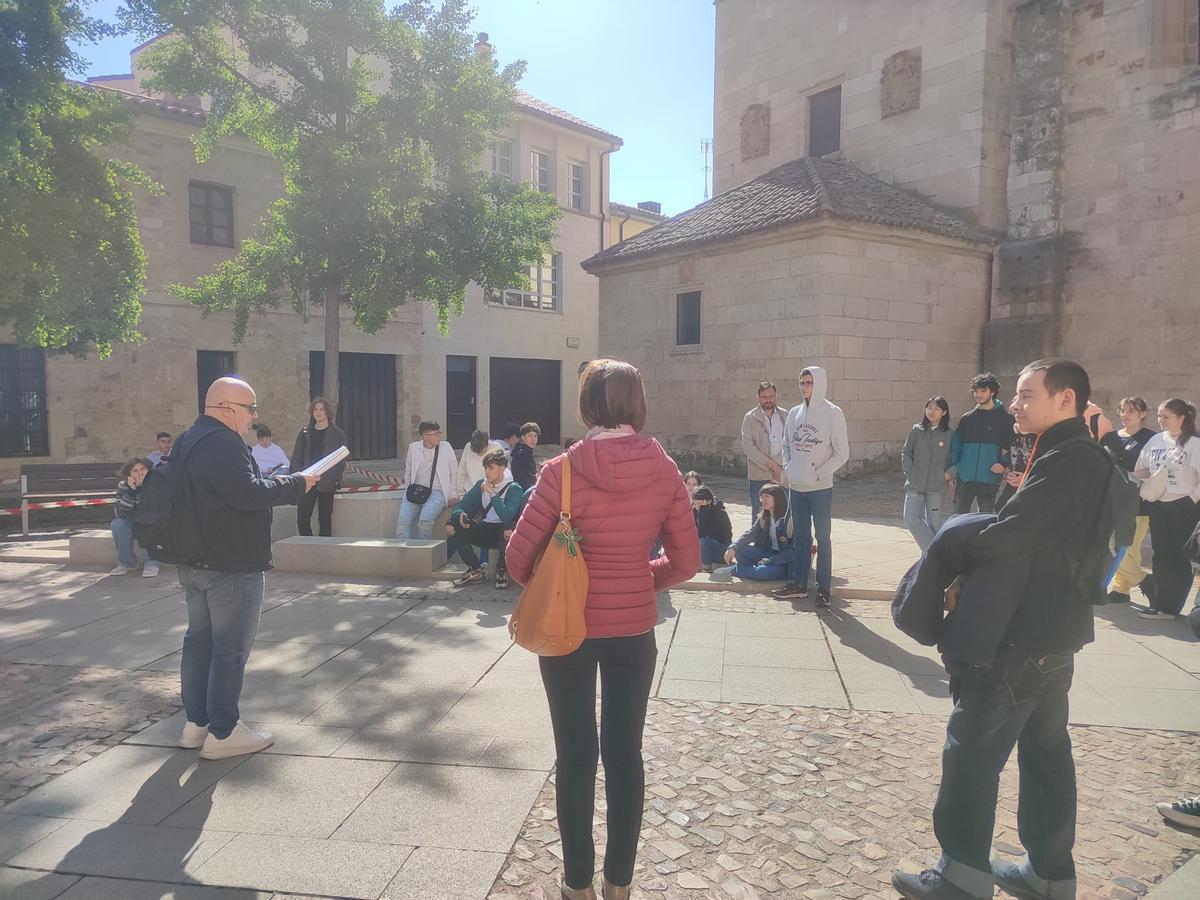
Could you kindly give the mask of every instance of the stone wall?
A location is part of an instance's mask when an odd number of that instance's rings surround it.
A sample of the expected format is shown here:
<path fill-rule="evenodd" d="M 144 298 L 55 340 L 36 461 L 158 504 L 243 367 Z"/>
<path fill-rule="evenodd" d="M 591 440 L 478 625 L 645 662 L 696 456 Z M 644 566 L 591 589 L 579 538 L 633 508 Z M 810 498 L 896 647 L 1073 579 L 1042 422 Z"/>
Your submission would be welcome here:
<path fill-rule="evenodd" d="M 786 230 L 763 238 L 743 239 L 711 251 L 606 270 L 601 279 L 600 351 L 631 362 L 642 371 L 649 403 L 648 431 L 681 459 L 718 469 L 740 458 L 740 423 L 762 379 L 777 383 L 781 407 L 799 403 L 797 377 L 804 365 L 822 365 L 830 374 L 830 398 L 847 412 L 853 470 L 877 463 L 892 464 L 906 433 L 930 395 L 946 394 L 956 415 L 963 410 L 967 383 L 979 368 L 981 328 L 985 320 L 989 258 L 988 249 L 878 228 L 820 226 Z M 675 346 L 675 295 L 700 289 L 702 345 L 696 348 Z"/>
<path fill-rule="evenodd" d="M 994 201 L 1006 167 L 1007 141 L 1003 120 L 985 110 L 984 93 L 1008 61 L 1004 17 L 994 14 L 1006 6 L 1005 0 L 857 0 L 853 3 L 831 3 L 826 0 L 717 0 L 714 120 L 714 194 L 807 153 L 807 96 L 840 83 L 842 90 L 842 157 L 883 180 L 918 191 L 980 224 L 1002 228 L 1001 209 Z"/>

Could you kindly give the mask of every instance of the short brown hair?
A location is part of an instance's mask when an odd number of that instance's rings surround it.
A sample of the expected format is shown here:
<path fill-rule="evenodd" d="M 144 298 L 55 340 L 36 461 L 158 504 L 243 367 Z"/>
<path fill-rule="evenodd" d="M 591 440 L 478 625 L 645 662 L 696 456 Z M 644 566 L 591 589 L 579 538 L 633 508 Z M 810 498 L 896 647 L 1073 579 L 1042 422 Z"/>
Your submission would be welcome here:
<path fill-rule="evenodd" d="M 523 437 L 526 433 L 536 433 L 540 438 L 541 432 L 540 426 L 534 422 L 527 422 L 521 426 L 519 435 Z"/>
<path fill-rule="evenodd" d="M 507 467 L 509 463 L 509 458 L 507 453 L 503 450 L 499 448 L 492 448 L 482 456 L 482 464 L 485 468 L 492 465 L 497 465 L 503 467 Z"/>
<path fill-rule="evenodd" d="M 581 423 L 590 428 L 598 427 L 615 428 L 621 425 L 631 425 L 638 433 L 644 428 L 647 413 L 645 393 L 641 375 L 634 366 L 626 362 L 610 359 L 601 359 L 590 362 L 581 379 L 578 406 L 578 413 Z"/>
<path fill-rule="evenodd" d="M 769 381 L 764 381 L 759 384 L 757 391 L 757 394 L 761 395 L 763 393 L 768 390 L 777 391 L 776 385 Z"/>
<path fill-rule="evenodd" d="M 131 458 L 124 463 L 118 473 L 122 479 L 127 479 L 131 474 L 134 467 L 140 465 L 146 468 L 148 472 L 154 469 L 155 465 L 150 460 L 143 458 Z"/>

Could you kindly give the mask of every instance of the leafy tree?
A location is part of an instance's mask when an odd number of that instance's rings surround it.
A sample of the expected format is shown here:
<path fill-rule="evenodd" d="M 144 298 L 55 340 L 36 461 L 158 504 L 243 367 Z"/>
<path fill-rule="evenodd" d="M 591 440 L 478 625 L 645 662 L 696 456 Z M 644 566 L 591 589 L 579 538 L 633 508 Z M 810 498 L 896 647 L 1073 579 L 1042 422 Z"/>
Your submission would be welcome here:
<path fill-rule="evenodd" d="M 243 134 L 279 160 L 284 177 L 284 195 L 270 205 L 256 235 L 243 241 L 239 254 L 190 286 L 174 285 L 171 290 L 208 311 L 233 310 L 235 339 L 243 337 L 251 315 L 288 302 L 303 314 L 311 302 L 325 305 L 325 395 L 336 401 L 338 394 L 339 307 L 347 303 L 361 331 L 378 332 L 409 297 L 433 303 L 443 332 L 452 313 L 461 313 L 468 283 L 477 282 L 488 295 L 526 283 L 525 267 L 541 259 L 552 241 L 559 210 L 551 197 L 480 171 L 481 155 L 513 116 L 515 83 L 523 72 L 523 63 L 503 68 L 473 52 L 469 13 L 463 0 L 451 0 L 437 9 L 427 0 L 404 4 L 389 13 L 381 0 L 126 0 L 123 21 L 143 34 L 170 34 L 147 51 L 148 86 L 181 95 L 208 95 L 213 101 L 196 147 L 202 161 L 224 135 Z"/>
<path fill-rule="evenodd" d="M 66 81 L 66 74 L 83 71 L 82 60 L 69 49 L 68 41 L 85 42 L 103 36 L 109 29 L 86 15 L 81 0 L 0 0 L 0 273 L 0 326 L 10 326 L 21 343 L 82 353 L 95 346 L 102 357 L 109 355 L 112 343 L 137 340 L 146 268 L 130 187 L 135 184 L 152 186 L 147 177 L 131 164 L 107 157 L 105 149 L 126 139 L 130 116 L 115 97 Z"/>

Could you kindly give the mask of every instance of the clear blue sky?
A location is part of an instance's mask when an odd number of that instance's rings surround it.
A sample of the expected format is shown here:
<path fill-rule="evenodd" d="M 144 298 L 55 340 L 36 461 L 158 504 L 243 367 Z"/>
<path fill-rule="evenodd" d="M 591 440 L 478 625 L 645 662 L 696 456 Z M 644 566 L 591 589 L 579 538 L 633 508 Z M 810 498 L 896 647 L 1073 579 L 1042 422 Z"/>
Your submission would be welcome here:
<path fill-rule="evenodd" d="M 669 215 L 692 207 L 703 200 L 704 180 L 701 140 L 711 137 L 713 74 L 714 9 L 712 0 L 475 0 L 475 30 L 487 32 L 502 64 L 521 58 L 529 64 L 521 88 L 624 139 L 624 147 L 612 156 L 612 200 L 629 204 L 657 199 Z M 111 74 L 129 71 L 129 50 L 138 43 L 132 35 L 78 48 L 89 63 L 87 75 Z M 96 0 L 91 7 L 94 16 L 111 20 L 120 0 Z"/>

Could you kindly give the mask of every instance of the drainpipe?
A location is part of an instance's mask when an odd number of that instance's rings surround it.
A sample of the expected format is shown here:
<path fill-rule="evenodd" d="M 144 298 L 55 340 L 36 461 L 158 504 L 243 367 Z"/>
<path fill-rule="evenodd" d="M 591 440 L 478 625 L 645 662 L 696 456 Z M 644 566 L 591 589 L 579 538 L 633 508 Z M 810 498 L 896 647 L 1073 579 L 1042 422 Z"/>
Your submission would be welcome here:
<path fill-rule="evenodd" d="M 623 242 L 624 238 L 623 231 L 625 224 L 631 219 L 631 212 L 626 212 L 623 218 L 619 224 L 619 231 L 618 242 Z"/>
<path fill-rule="evenodd" d="M 599 245 L 599 251 L 605 250 L 605 230 L 606 218 L 604 210 L 604 198 L 606 197 L 605 184 L 605 158 L 618 148 L 611 146 L 600 153 L 600 170 L 599 174 L 600 192 L 600 200 L 599 204 L 600 220 L 599 234 L 600 238 Z"/>

